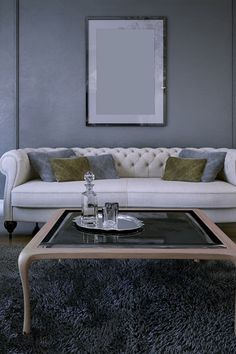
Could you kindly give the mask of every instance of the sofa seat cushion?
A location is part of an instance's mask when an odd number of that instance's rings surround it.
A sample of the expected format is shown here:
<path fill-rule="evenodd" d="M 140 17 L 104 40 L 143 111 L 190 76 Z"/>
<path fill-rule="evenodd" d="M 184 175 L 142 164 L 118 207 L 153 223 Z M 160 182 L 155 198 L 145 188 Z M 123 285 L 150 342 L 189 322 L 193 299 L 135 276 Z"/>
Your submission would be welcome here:
<path fill-rule="evenodd" d="M 119 178 L 121 179 L 103 180 L 96 180 L 94 188 L 98 196 L 98 201 L 100 206 L 108 201 L 119 202 L 121 206 L 139 207 L 188 208 L 231 208 L 236 207 L 236 187 L 228 183 L 221 181 L 217 181 L 205 183 L 201 182 L 191 182 L 165 181 L 159 178 Z M 81 194 L 84 190 L 84 181 L 73 181 L 60 183 L 56 182 L 44 182 L 40 180 L 33 180 L 16 187 L 12 191 L 12 205 L 16 207 L 37 208 L 53 208 L 76 207 L 81 206 Z"/>
<path fill-rule="evenodd" d="M 31 208 L 54 208 L 75 207 L 79 207 L 81 204 L 81 193 L 85 190 L 84 181 L 55 182 L 44 182 L 40 180 L 31 180 L 13 189 L 11 194 L 13 206 Z M 118 201 L 123 206 L 127 206 L 127 190 L 126 192 L 127 179 L 113 179 L 109 180 L 96 180 L 94 191 L 98 194 L 99 205 L 103 205 L 107 201 L 113 202 Z"/>
<path fill-rule="evenodd" d="M 164 208 L 225 208 L 236 207 L 236 187 L 233 185 L 223 181 L 218 181 L 203 183 L 205 182 L 191 182 L 171 181 L 167 181 L 157 178 L 130 178 L 127 185 L 128 197 L 128 206 L 135 206 L 146 207 L 150 206 Z"/>

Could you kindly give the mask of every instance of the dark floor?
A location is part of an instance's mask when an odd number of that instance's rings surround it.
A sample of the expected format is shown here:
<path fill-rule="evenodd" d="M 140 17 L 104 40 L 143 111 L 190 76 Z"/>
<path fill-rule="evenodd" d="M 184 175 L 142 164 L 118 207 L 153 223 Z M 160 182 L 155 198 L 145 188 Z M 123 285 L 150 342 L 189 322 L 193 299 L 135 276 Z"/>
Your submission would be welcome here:
<path fill-rule="evenodd" d="M 225 233 L 227 235 L 236 243 L 236 223 L 224 223 L 220 224 L 217 224 Z"/>
<path fill-rule="evenodd" d="M 33 223 L 18 223 L 17 227 L 15 230 L 11 239 L 9 238 L 8 234 L 3 225 L 3 221 L 1 219 L 0 221 L 0 246 L 1 244 L 10 245 L 8 244 L 15 245 L 20 245 L 25 246 L 32 238 L 32 232 L 34 228 L 35 224 Z"/>

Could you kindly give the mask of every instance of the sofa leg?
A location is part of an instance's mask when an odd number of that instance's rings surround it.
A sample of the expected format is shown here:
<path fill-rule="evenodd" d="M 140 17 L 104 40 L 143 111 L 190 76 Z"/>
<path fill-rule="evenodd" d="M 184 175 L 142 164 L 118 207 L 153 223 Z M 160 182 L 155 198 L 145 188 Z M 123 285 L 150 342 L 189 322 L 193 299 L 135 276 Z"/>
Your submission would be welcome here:
<path fill-rule="evenodd" d="M 32 235 L 35 236 L 40 229 L 37 221 L 35 225 L 35 226 L 32 232 Z"/>
<path fill-rule="evenodd" d="M 5 221 L 4 223 L 4 227 L 5 227 L 9 234 L 10 239 L 12 236 L 12 234 L 17 225 L 17 222 L 13 221 Z"/>

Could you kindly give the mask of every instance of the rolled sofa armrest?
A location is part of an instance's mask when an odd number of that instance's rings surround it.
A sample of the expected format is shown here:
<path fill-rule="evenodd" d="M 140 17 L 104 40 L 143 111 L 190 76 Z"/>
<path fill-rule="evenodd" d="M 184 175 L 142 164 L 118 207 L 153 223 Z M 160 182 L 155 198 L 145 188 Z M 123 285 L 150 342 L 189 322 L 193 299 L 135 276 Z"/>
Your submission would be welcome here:
<path fill-rule="evenodd" d="M 26 182 L 32 178 L 32 173 L 30 163 L 26 151 L 22 149 L 15 150 L 11 150 L 2 155 L 0 162 L 0 170 L 6 177 L 4 192 L 4 220 L 9 220 L 9 221 L 13 220 L 11 200 L 11 192 L 13 188 Z"/>
<path fill-rule="evenodd" d="M 236 149 L 227 149 L 227 152 L 224 165 L 224 170 L 227 181 L 228 182 L 234 185 L 236 185 Z"/>

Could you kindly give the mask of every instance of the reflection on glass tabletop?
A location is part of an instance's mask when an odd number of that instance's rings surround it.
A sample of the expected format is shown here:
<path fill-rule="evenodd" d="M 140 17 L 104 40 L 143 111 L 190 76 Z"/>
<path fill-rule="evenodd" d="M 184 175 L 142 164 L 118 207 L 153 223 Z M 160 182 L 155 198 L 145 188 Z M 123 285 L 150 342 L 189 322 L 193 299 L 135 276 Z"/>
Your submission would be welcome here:
<path fill-rule="evenodd" d="M 109 233 L 98 230 L 86 230 L 78 227 L 73 220 L 81 216 L 80 212 L 66 210 L 55 225 L 41 242 L 40 246 L 47 247 L 95 247 L 140 248 L 158 248 L 162 247 L 179 248 L 201 248 L 224 247 L 222 243 L 216 236 L 198 216 L 193 210 L 186 211 L 177 210 L 159 211 L 122 211 L 122 215 L 126 215 L 132 217 L 137 218 L 143 226 L 135 230 L 124 232 L 110 230 Z"/>

